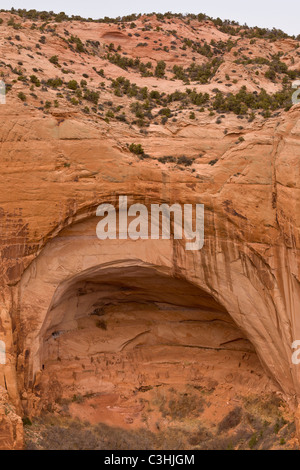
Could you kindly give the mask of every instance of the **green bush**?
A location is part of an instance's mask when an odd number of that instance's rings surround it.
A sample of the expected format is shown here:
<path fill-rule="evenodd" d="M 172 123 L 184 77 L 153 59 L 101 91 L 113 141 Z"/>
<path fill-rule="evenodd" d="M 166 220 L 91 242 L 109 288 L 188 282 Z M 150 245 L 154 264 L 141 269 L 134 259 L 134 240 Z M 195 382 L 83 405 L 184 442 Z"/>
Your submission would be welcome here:
<path fill-rule="evenodd" d="M 91 90 L 86 89 L 84 93 L 84 94 L 83 98 L 95 104 L 98 104 L 100 94 L 99 93 Z"/>
<path fill-rule="evenodd" d="M 50 63 L 55 64 L 53 65 L 58 65 L 59 62 L 58 57 L 59 56 L 55 55 L 53 56 L 49 59 Z"/>
<path fill-rule="evenodd" d="M 31 82 L 37 87 L 40 87 L 41 84 L 40 81 L 36 75 L 31 75 L 30 78 Z"/>
<path fill-rule="evenodd" d="M 73 90 L 75 91 L 78 87 L 78 84 L 76 80 L 70 80 L 67 85 L 68 89 Z"/>
<path fill-rule="evenodd" d="M 190 166 L 192 165 L 194 160 L 190 157 L 186 157 L 184 154 L 183 156 L 181 156 L 177 158 L 177 162 L 179 165 Z"/>
<path fill-rule="evenodd" d="M 145 63 L 141 62 L 139 58 L 129 58 L 119 55 L 121 54 L 116 53 L 114 54 L 108 53 L 105 57 L 108 61 L 116 65 L 125 70 L 128 70 L 128 68 L 131 68 L 140 72 L 142 76 L 146 77 L 149 76 L 153 76 L 153 74 L 150 70 L 152 66 L 152 63 L 150 62 Z"/>
<path fill-rule="evenodd" d="M 162 60 L 158 62 L 155 69 L 155 76 L 161 78 L 165 75 L 166 63 Z"/>
<path fill-rule="evenodd" d="M 76 46 L 76 51 L 79 52 L 86 52 L 86 51 L 82 42 L 80 38 L 76 36 L 71 35 L 70 40 L 69 38 L 69 43 L 71 44 L 75 44 Z"/>
<path fill-rule="evenodd" d="M 141 145 L 142 144 L 139 144 L 131 143 L 129 147 L 130 152 L 131 152 L 137 155 L 142 155 L 144 154 L 144 150 Z"/>
<path fill-rule="evenodd" d="M 63 82 L 60 78 L 53 78 L 55 79 L 50 79 L 47 81 L 47 85 L 51 87 L 56 89 L 57 88 L 60 86 L 62 86 Z"/>
<path fill-rule="evenodd" d="M 249 448 L 252 449 L 255 447 L 258 442 L 257 434 L 255 433 L 254 433 L 251 438 L 249 442 Z"/>

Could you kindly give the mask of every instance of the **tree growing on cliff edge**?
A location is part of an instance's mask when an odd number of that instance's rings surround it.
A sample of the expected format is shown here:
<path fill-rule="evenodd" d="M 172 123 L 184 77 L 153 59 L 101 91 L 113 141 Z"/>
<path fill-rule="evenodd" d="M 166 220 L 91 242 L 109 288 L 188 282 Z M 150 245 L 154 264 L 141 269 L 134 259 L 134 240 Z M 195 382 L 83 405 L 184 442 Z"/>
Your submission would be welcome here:
<path fill-rule="evenodd" d="M 155 76 L 161 78 L 165 75 L 166 63 L 162 60 L 158 62 L 156 67 L 155 70 Z"/>

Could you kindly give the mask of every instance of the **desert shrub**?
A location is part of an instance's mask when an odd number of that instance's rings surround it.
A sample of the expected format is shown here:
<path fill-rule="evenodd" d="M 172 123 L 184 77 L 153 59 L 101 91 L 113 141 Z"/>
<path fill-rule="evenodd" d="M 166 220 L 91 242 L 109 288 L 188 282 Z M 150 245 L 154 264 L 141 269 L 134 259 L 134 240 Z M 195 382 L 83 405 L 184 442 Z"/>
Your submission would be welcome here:
<path fill-rule="evenodd" d="M 185 71 L 183 67 L 182 66 L 174 65 L 172 70 L 175 78 L 179 80 L 185 81 L 185 82 L 189 80 L 188 75 Z"/>
<path fill-rule="evenodd" d="M 190 80 L 197 81 L 201 83 L 202 84 L 208 83 L 210 79 L 214 76 L 222 62 L 222 59 L 221 59 L 217 57 L 211 60 L 211 61 L 201 65 L 196 65 L 193 61 L 191 64 L 186 70 L 186 72 Z"/>
<path fill-rule="evenodd" d="M 72 398 L 72 402 L 81 403 L 83 403 L 84 399 L 84 397 L 80 394 L 74 394 Z"/>
<path fill-rule="evenodd" d="M 125 70 L 128 70 L 129 67 L 138 71 L 143 75 L 141 76 L 150 76 L 154 74 L 149 70 L 152 66 L 151 62 L 144 63 L 138 58 L 128 58 L 121 55 L 117 53 L 113 54 L 109 53 L 104 57 L 112 63 Z"/>
<path fill-rule="evenodd" d="M 278 417 L 274 426 L 274 433 L 277 434 L 284 425 L 288 423 L 287 422 L 283 417 L 279 417 L 279 419 Z"/>
<path fill-rule="evenodd" d="M 123 96 L 123 94 L 125 94 L 129 97 L 133 97 L 138 95 L 138 94 L 141 89 L 135 84 L 131 84 L 131 82 L 127 79 L 121 76 L 121 77 L 116 78 L 118 79 L 112 81 L 112 85 L 111 85 L 114 90 L 114 94 L 117 96 Z"/>
<path fill-rule="evenodd" d="M 210 431 L 201 426 L 199 426 L 197 431 L 194 432 L 189 436 L 188 441 L 192 446 L 198 446 L 205 441 L 206 441 L 213 436 L 212 435 Z"/>
<path fill-rule="evenodd" d="M 141 144 L 139 144 L 131 143 L 129 147 L 130 152 L 131 152 L 137 155 L 142 155 L 144 154 L 144 150 Z"/>
<path fill-rule="evenodd" d="M 75 44 L 76 46 L 76 51 L 79 52 L 86 52 L 86 51 L 82 42 L 80 38 L 76 36 L 71 35 L 70 40 L 69 38 L 69 43 L 71 44 Z"/>
<path fill-rule="evenodd" d="M 90 90 L 86 89 L 84 93 L 83 98 L 95 104 L 98 104 L 100 94 L 97 92 Z"/>
<path fill-rule="evenodd" d="M 218 91 L 215 96 L 212 102 L 212 107 L 219 112 L 233 112 L 238 115 L 242 115 L 247 113 L 249 109 L 253 110 L 257 109 L 261 109 L 265 111 L 274 110 L 281 108 L 285 108 L 291 104 L 291 91 L 289 88 L 285 88 L 280 92 L 270 95 L 263 89 L 258 93 L 249 93 L 244 85 L 236 95 L 230 93 L 226 95 Z"/>
<path fill-rule="evenodd" d="M 75 91 L 78 87 L 78 84 L 76 80 L 70 80 L 67 85 L 68 89 L 73 90 Z"/>
<path fill-rule="evenodd" d="M 250 449 L 252 449 L 257 445 L 258 441 L 258 437 L 256 433 L 254 433 L 249 441 L 249 443 L 248 444 Z"/>
<path fill-rule="evenodd" d="M 168 118 L 171 116 L 171 112 L 170 108 L 162 108 L 161 110 L 160 108 L 159 114 L 164 116 Z"/>
<path fill-rule="evenodd" d="M 149 95 L 151 99 L 158 100 L 159 100 L 161 95 L 160 94 L 157 90 L 153 90 L 149 93 L 151 94 Z"/>
<path fill-rule="evenodd" d="M 25 102 L 26 100 L 26 96 L 23 92 L 19 92 L 18 94 L 18 98 L 22 101 Z"/>
<path fill-rule="evenodd" d="M 58 57 L 59 56 L 56 55 L 52 56 L 49 60 L 49 62 L 55 65 L 58 65 L 59 62 Z"/>
<path fill-rule="evenodd" d="M 276 79 L 276 73 L 274 69 L 273 68 L 269 68 L 265 74 L 265 77 L 273 81 L 274 80 Z"/>
<path fill-rule="evenodd" d="M 124 112 L 121 114 L 116 116 L 116 119 L 120 121 L 121 122 L 125 122 L 127 121 L 125 113 Z"/>
<path fill-rule="evenodd" d="M 36 450 L 40 449 L 47 450 L 145 450 L 161 449 L 172 450 L 183 450 L 187 448 L 185 436 L 184 432 L 175 428 L 162 432 L 154 433 L 146 429 L 130 430 L 126 430 L 110 426 L 104 424 L 90 425 L 84 424 L 78 420 L 65 419 L 46 416 L 35 420 L 34 426 L 40 428 L 37 440 L 34 436 L 34 432 L 31 427 L 26 440 L 26 450 Z"/>
<path fill-rule="evenodd" d="M 99 76 L 104 77 L 104 69 L 100 69 L 98 72 L 96 69 L 96 72 Z"/>
<path fill-rule="evenodd" d="M 193 159 L 193 158 L 185 156 L 184 154 L 183 156 L 181 156 L 177 158 L 177 162 L 179 165 L 190 166 L 192 165 L 194 160 Z"/>
<path fill-rule="evenodd" d="M 160 157 L 159 156 L 158 161 L 164 164 L 167 163 L 174 163 L 176 162 L 176 158 L 172 156 L 163 156 L 165 157 Z"/>
<path fill-rule="evenodd" d="M 47 81 L 47 85 L 51 87 L 56 89 L 57 88 L 63 84 L 63 81 L 59 78 L 53 78 L 55 79 L 50 79 Z"/>
<path fill-rule="evenodd" d="M 194 395 L 184 393 L 174 397 L 167 403 L 164 400 L 160 406 L 160 410 L 164 418 L 165 417 L 169 417 L 173 420 L 181 420 L 190 417 L 195 416 L 199 416 L 204 410 L 204 406 L 205 400 Z"/>
<path fill-rule="evenodd" d="M 244 406 L 246 410 L 252 413 L 259 413 L 260 416 L 267 419 L 276 418 L 276 419 L 281 417 L 280 406 L 283 406 L 283 402 L 282 398 L 274 394 L 270 394 L 261 399 L 256 397 L 248 397 L 245 401 Z"/>
<path fill-rule="evenodd" d="M 106 117 L 110 119 L 115 117 L 114 112 L 112 110 L 108 110 L 106 114 Z"/>
<path fill-rule="evenodd" d="M 41 84 L 40 81 L 36 75 L 32 75 L 30 76 L 30 80 L 36 87 L 40 87 Z"/>
<path fill-rule="evenodd" d="M 12 26 L 14 28 L 12 29 L 18 30 L 22 28 L 22 25 L 19 23 L 15 23 L 14 18 L 12 17 L 8 20 L 7 24 L 8 26 Z"/>
<path fill-rule="evenodd" d="M 277 78 L 277 75 L 285 74 L 284 75 L 292 80 L 296 78 L 300 73 L 299 71 L 295 70 L 289 70 L 286 64 L 280 60 L 280 53 L 272 56 L 271 60 L 264 57 L 256 57 L 252 59 L 245 55 L 240 58 L 235 60 L 235 64 L 252 65 L 267 65 L 268 69 L 265 73 L 265 77 L 273 81 Z M 255 72 L 258 74 L 258 71 Z"/>
<path fill-rule="evenodd" d="M 160 61 L 158 61 L 158 62 L 155 69 L 155 76 L 161 78 L 165 75 L 166 63 L 162 60 Z"/>
<path fill-rule="evenodd" d="M 23 417 L 22 420 L 24 426 L 31 426 L 32 424 L 32 422 L 29 417 Z"/>
<path fill-rule="evenodd" d="M 240 407 L 236 407 L 228 413 L 222 420 L 219 424 L 218 426 L 218 430 L 219 432 L 223 432 L 236 427 L 241 422 L 243 414 L 242 408 Z"/>

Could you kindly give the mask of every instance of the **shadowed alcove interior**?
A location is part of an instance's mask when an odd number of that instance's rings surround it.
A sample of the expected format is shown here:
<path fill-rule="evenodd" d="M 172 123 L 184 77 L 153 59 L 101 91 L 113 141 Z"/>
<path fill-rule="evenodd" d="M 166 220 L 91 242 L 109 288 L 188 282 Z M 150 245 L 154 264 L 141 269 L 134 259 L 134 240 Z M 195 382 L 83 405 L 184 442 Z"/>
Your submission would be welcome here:
<path fill-rule="evenodd" d="M 35 377 L 34 390 L 41 391 L 43 406 L 76 396 L 114 396 L 167 384 L 175 387 L 190 383 L 203 387 L 214 387 L 220 382 L 232 381 L 238 385 L 249 385 L 249 378 L 254 371 L 262 376 L 258 359 L 252 345 L 224 308 L 212 296 L 186 280 L 174 277 L 153 265 L 113 266 L 95 267 L 77 275 L 58 287 L 54 295 L 40 333 L 39 359 L 41 372 Z"/>

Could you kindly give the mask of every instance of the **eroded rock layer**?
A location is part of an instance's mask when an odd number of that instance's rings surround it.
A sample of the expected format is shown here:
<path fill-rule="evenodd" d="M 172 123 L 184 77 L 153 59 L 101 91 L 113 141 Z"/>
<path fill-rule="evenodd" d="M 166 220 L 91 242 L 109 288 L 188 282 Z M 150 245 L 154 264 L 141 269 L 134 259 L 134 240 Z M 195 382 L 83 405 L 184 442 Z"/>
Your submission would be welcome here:
<path fill-rule="evenodd" d="M 178 387 L 189 384 L 215 390 L 216 403 L 230 403 L 236 389 L 240 393 L 280 391 L 294 410 L 298 406 L 300 393 L 300 368 L 291 361 L 293 341 L 300 339 L 300 188 L 299 145 L 300 141 L 299 106 L 275 116 L 242 122 L 230 113 L 218 126 L 206 111 L 193 121 L 182 118 L 165 124 L 151 124 L 143 135 L 138 127 L 97 117 L 67 106 L 44 112 L 31 105 L 25 106 L 14 93 L 7 95 L 7 104 L 0 107 L 0 127 L 1 158 L 0 163 L 1 271 L 0 338 L 6 345 L 6 365 L 0 365 L 0 385 L 7 393 L 5 400 L 15 407 L 7 416 L 4 412 L 0 447 L 20 447 L 22 436 L 19 416 L 35 416 L 45 409 L 55 409 L 61 401 L 85 395 L 94 400 L 94 412 L 74 400 L 72 414 L 95 421 L 137 425 L 141 417 L 134 393 L 163 386 Z M 185 240 L 99 240 L 96 236 L 96 207 L 103 202 L 113 203 L 118 211 L 119 195 L 128 195 L 128 204 L 143 203 L 148 208 L 154 203 L 205 204 L 205 243 L 201 251 L 186 251 Z M 121 34 L 99 24 L 103 40 L 123 40 Z M 162 159 L 166 154 L 178 157 L 184 153 L 193 160 L 189 166 Z M 162 84 L 172 92 L 177 83 L 152 77 L 147 86 L 156 87 Z M 143 159 L 128 150 L 131 142 L 141 142 L 145 150 Z M 117 70 L 111 64 L 106 73 L 116 79 Z M 121 418 L 110 410 L 119 406 Z M 284 40 L 280 47 L 290 47 Z"/>

